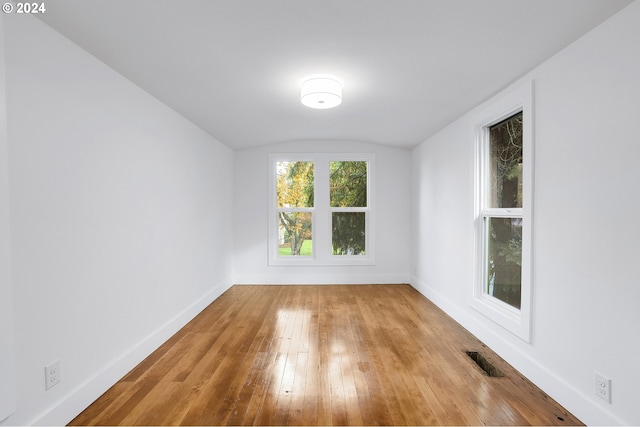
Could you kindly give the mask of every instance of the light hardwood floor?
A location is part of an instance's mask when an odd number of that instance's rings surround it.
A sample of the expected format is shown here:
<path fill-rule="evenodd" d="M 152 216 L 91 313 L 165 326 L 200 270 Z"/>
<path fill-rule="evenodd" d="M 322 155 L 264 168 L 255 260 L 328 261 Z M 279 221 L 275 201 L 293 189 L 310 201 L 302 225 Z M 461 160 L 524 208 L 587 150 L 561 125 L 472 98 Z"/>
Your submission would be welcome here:
<path fill-rule="evenodd" d="M 73 420 L 72 425 L 484 425 L 580 425 L 580 421 L 532 384 L 409 285 L 290 286 L 233 286 L 192 321 Z M 489 377 L 465 352 L 478 351 L 504 373 L 504 377 Z"/>

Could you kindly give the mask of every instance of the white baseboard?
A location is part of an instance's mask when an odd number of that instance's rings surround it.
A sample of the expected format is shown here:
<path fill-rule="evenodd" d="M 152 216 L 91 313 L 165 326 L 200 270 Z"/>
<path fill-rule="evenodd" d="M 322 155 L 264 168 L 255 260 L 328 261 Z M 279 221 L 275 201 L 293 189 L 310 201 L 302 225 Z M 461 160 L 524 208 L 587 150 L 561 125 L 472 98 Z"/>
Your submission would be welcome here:
<path fill-rule="evenodd" d="M 460 307 L 412 275 L 410 282 L 412 286 L 494 351 L 502 358 L 561 405 L 587 425 L 629 425 L 596 402 L 588 395 L 563 379 L 520 349 L 514 346 L 494 331 L 477 321 L 471 313 L 466 311 L 466 307 Z"/>
<path fill-rule="evenodd" d="M 125 352 L 84 382 L 69 392 L 42 414 L 27 425 L 66 425 L 119 380 L 201 312 L 232 285 L 232 280 L 228 279 L 220 283 L 209 291 L 187 308 L 153 332 L 139 343 Z"/>
<path fill-rule="evenodd" d="M 355 275 L 333 274 L 325 274 L 319 273 L 315 275 L 302 274 L 298 275 L 294 274 L 282 275 L 275 274 L 271 275 L 236 275 L 236 280 L 235 284 L 242 285 L 263 285 L 276 284 L 309 285 L 334 284 L 408 284 L 410 278 L 408 275 L 400 274 L 363 274 Z"/>

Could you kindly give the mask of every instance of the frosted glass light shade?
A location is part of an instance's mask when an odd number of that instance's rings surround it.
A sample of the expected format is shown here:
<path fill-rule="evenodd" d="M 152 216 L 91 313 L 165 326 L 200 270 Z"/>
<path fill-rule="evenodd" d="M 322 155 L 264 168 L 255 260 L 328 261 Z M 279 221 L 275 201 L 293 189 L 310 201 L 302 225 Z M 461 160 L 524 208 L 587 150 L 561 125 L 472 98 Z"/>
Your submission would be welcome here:
<path fill-rule="evenodd" d="M 309 77 L 302 81 L 301 86 L 301 102 L 306 106 L 317 109 L 326 109 L 335 107 L 341 104 L 342 100 L 342 90 L 343 84 L 337 77 L 324 75 L 322 76 L 315 76 Z"/>

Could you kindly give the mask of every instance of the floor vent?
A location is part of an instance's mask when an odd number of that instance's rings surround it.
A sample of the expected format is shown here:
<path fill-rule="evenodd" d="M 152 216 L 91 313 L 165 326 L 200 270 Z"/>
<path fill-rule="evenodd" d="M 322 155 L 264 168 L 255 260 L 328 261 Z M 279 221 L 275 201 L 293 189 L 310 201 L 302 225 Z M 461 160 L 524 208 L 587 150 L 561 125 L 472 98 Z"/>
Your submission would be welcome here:
<path fill-rule="evenodd" d="M 494 366 L 480 353 L 476 351 L 466 351 L 466 353 L 486 374 L 490 377 L 503 377 L 504 375 L 499 369 Z"/>

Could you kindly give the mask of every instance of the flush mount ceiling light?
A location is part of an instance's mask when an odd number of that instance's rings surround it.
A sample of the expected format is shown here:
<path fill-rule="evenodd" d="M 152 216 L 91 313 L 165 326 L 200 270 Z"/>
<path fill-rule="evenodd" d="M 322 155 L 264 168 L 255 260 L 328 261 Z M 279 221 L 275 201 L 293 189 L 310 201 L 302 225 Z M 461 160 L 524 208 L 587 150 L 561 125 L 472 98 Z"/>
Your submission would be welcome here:
<path fill-rule="evenodd" d="M 326 109 L 335 107 L 341 104 L 342 100 L 342 92 L 343 82 L 338 78 L 331 75 L 314 75 L 306 78 L 301 82 L 301 103 L 308 107 L 318 109 Z"/>

